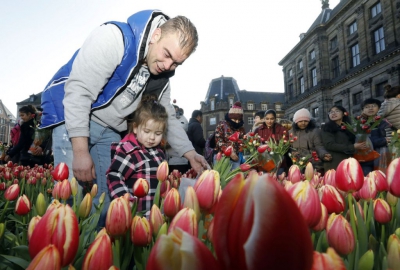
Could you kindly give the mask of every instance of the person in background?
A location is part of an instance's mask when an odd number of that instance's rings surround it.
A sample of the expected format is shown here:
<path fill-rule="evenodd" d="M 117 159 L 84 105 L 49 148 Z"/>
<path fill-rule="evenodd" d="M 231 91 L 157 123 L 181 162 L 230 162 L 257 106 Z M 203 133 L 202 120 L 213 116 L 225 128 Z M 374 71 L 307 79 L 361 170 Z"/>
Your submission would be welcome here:
<path fill-rule="evenodd" d="M 201 124 L 202 122 L 202 112 L 199 110 L 194 110 L 191 117 L 189 121 L 188 130 L 187 134 L 189 139 L 192 143 L 193 146 L 198 154 L 203 155 L 204 155 L 204 150 L 206 141 L 204 138 L 203 133 L 203 129 Z"/>
<path fill-rule="evenodd" d="M 335 106 L 331 107 L 328 113 L 329 121 L 323 125 L 321 135 L 323 144 L 326 150 L 330 152 L 332 159 L 324 162 L 324 170 L 325 172 L 331 169 L 337 169 L 337 167 L 341 161 L 348 158 L 353 156 L 354 152 L 359 149 L 362 150 L 367 148 L 366 144 L 365 142 L 355 143 L 355 135 L 346 129 L 342 127 L 343 122 L 350 123 L 350 118 L 349 120 L 348 114 L 345 108 L 336 104 Z"/>
<path fill-rule="evenodd" d="M 181 108 L 174 104 L 173 106 L 175 110 L 176 119 L 179 121 L 181 125 L 185 132 L 189 131 L 188 130 L 188 121 L 184 115 L 183 116 L 184 111 Z"/>
<path fill-rule="evenodd" d="M 307 109 L 303 108 L 295 112 L 293 119 L 294 124 L 292 127 L 292 131 L 293 137 L 297 137 L 297 140 L 294 140 L 292 144 L 292 148 L 291 152 L 292 156 L 300 156 L 298 157 L 312 156 L 312 152 L 315 151 L 317 154 L 319 159 L 325 161 L 330 161 L 332 158 L 331 154 L 324 148 L 321 137 L 320 131 L 316 124 L 315 120 L 311 118 L 310 112 Z M 323 174 L 323 167 L 321 162 L 317 162 L 313 160 L 314 169 Z"/>
<path fill-rule="evenodd" d="M 256 129 L 258 127 L 264 123 L 264 121 L 265 111 L 258 111 L 254 114 L 253 125 L 251 129 L 251 132 L 254 132 Z"/>
<path fill-rule="evenodd" d="M 276 122 L 276 114 L 275 110 L 270 109 L 265 112 L 264 118 L 264 122 L 257 128 L 256 128 L 254 132 L 259 134 L 262 139 L 263 137 L 264 141 L 268 141 L 270 138 L 274 138 L 277 142 L 282 138 L 285 130 L 286 130 L 283 126 Z"/>
<path fill-rule="evenodd" d="M 17 145 L 20 137 L 21 131 L 21 123 L 19 123 L 23 121 L 19 120 L 18 120 L 10 132 L 11 144 L 10 150 L 15 146 Z M 16 153 L 11 159 L 12 162 L 14 163 L 18 163 L 20 155 L 20 153 Z"/>
<path fill-rule="evenodd" d="M 148 195 L 138 200 L 138 211 L 150 211 L 158 183 L 156 175 L 159 164 L 165 160 L 165 155 L 160 146 L 161 141 L 166 132 L 168 115 L 165 108 L 157 100 L 155 95 L 143 97 L 137 109 L 133 114 L 128 133 L 120 142 L 111 144 L 111 153 L 112 159 L 111 164 L 106 173 L 108 189 L 112 198 L 117 198 L 129 192 L 132 201 L 134 199 L 133 192 L 133 187 L 136 181 L 140 178 L 146 179 L 149 183 L 150 188 Z"/>
<path fill-rule="evenodd" d="M 384 94 L 385 100 L 382 104 L 377 114 L 386 119 L 393 126 L 390 128 L 386 128 L 387 137 L 391 139 L 393 129 L 396 130 L 400 129 L 400 86 L 396 86 L 392 87 L 391 85 L 386 85 Z"/>
<path fill-rule="evenodd" d="M 373 146 L 374 150 L 380 153 L 380 149 L 387 146 L 390 142 L 390 138 L 387 135 L 385 129 L 391 129 L 391 124 L 386 121 L 386 119 L 383 119 L 376 128 L 372 130 L 369 136 Z M 378 99 L 368 98 L 362 104 L 362 112 L 361 119 L 364 119 L 366 121 L 371 117 L 376 117 L 379 109 L 381 107 L 381 103 Z M 374 170 L 374 168 L 379 168 L 380 157 L 372 161 L 360 162 L 362 168 L 365 176 L 370 172 Z"/>
<path fill-rule="evenodd" d="M 236 132 L 239 132 L 239 140 L 241 140 L 245 134 L 245 130 L 243 126 L 243 110 L 240 102 L 235 102 L 228 112 L 225 116 L 225 120 L 220 121 L 216 127 L 215 134 L 215 141 L 216 145 L 215 150 L 216 153 L 225 151 L 227 147 L 232 146 L 233 150 L 231 156 L 230 155 L 231 160 L 232 170 L 240 166 L 239 150 L 239 143 L 230 141 L 228 138 Z M 215 162 L 215 158 L 216 154 L 214 157 L 214 164 Z"/>

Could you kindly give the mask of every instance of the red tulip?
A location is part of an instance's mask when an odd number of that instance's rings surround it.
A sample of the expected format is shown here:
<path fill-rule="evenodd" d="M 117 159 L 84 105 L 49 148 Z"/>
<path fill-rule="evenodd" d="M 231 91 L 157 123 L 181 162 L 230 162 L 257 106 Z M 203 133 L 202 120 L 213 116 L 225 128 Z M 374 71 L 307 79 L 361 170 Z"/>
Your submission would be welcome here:
<path fill-rule="evenodd" d="M 17 201 L 15 207 L 15 212 L 19 215 L 25 215 L 29 213 L 31 209 L 31 203 L 27 196 L 25 194 L 21 196 L 20 196 Z"/>
<path fill-rule="evenodd" d="M 146 179 L 140 178 L 136 180 L 133 186 L 133 195 L 139 198 L 143 198 L 143 197 L 147 196 L 147 195 L 149 191 L 149 183 Z"/>
<path fill-rule="evenodd" d="M 172 218 L 179 212 L 180 208 L 180 195 L 177 189 L 173 188 L 168 192 L 168 193 L 164 201 L 164 213 L 167 217 Z"/>
<path fill-rule="evenodd" d="M 224 151 L 224 155 L 227 157 L 230 157 L 233 151 L 233 150 L 232 146 L 228 146 Z"/>
<path fill-rule="evenodd" d="M 314 251 L 313 261 L 313 265 L 311 269 L 312 270 L 346 270 L 346 268 L 342 258 L 337 254 L 333 248 L 329 247 L 328 246 L 326 253 L 320 253 L 316 251 Z"/>
<path fill-rule="evenodd" d="M 240 165 L 240 170 L 243 172 L 245 172 L 251 169 L 252 167 L 252 166 L 246 163 L 244 163 Z"/>
<path fill-rule="evenodd" d="M 115 199 L 111 201 L 109 208 L 107 212 L 106 221 L 106 228 L 109 235 L 113 237 L 123 236 L 129 229 L 131 224 L 132 218 L 131 209 L 130 209 L 128 201 L 122 197 Z"/>
<path fill-rule="evenodd" d="M 163 217 L 159 208 L 156 204 L 153 204 L 153 205 L 150 211 L 150 216 L 149 218 L 151 229 L 152 232 L 154 237 L 156 237 L 158 233 L 159 229 L 160 229 L 164 222 Z"/>
<path fill-rule="evenodd" d="M 232 179 L 224 189 L 214 215 L 213 242 L 217 257 L 224 269 L 311 269 L 313 250 L 308 228 L 298 208 L 292 198 L 277 182 L 271 175 L 264 174 L 260 177 L 251 177 L 245 180 L 243 174 L 239 173 Z M 289 244 L 281 239 L 291 239 Z M 290 261 L 286 258 L 290 254 Z"/>
<path fill-rule="evenodd" d="M 20 189 L 19 185 L 18 184 L 14 184 L 10 186 L 6 189 L 6 190 L 4 194 L 4 198 L 8 201 L 13 201 L 17 199 L 19 195 Z"/>
<path fill-rule="evenodd" d="M 61 269 L 61 259 L 59 250 L 57 249 L 55 245 L 50 244 L 42 249 L 31 262 L 28 267 L 27 270 L 33 270 L 52 269 L 57 270 Z"/>
<path fill-rule="evenodd" d="M 105 233 L 102 233 L 99 237 L 99 234 L 94 241 L 90 245 L 85 255 L 82 266 L 82 270 L 88 270 L 92 269 L 101 270 L 108 270 L 113 264 L 113 254 L 111 240 L 109 236 Z"/>
<path fill-rule="evenodd" d="M 228 141 L 229 140 L 233 142 L 237 142 L 239 139 L 240 132 L 236 132 L 234 133 L 228 137 Z"/>
<path fill-rule="evenodd" d="M 6 190 L 6 183 L 5 182 L 1 182 L 0 185 L 0 191 L 2 191 Z"/>
<path fill-rule="evenodd" d="M 257 149 L 258 152 L 262 154 L 263 153 L 268 149 L 268 145 L 266 144 L 262 144 L 264 145 L 260 145 Z"/>
<path fill-rule="evenodd" d="M 143 247 L 147 246 L 151 243 L 152 237 L 151 227 L 149 221 L 144 217 L 135 216 L 132 221 L 130 233 L 131 240 L 134 245 L 139 247 Z"/>
<path fill-rule="evenodd" d="M 64 179 L 59 183 L 55 186 L 59 185 L 60 186 L 58 192 L 59 198 L 63 200 L 65 200 L 69 199 L 72 194 L 71 186 L 69 181 L 68 179 Z"/>
<path fill-rule="evenodd" d="M 29 251 L 31 258 L 34 258 L 42 249 L 52 243 L 59 250 L 61 258 L 61 265 L 62 267 L 66 266 L 72 262 L 78 249 L 79 239 L 78 221 L 73 211 L 69 205 L 64 205 L 55 200 L 49 207 L 45 214 L 37 224 L 31 236 L 29 247 Z"/>
<path fill-rule="evenodd" d="M 212 270 L 216 270 L 221 269 L 217 261 L 211 252 L 198 238 L 187 233 L 178 228 L 177 228 L 167 235 L 161 235 L 151 250 L 146 269 L 158 270 L 169 269 L 179 269 L 184 270 L 188 269 L 195 270 L 207 269 Z"/>
<path fill-rule="evenodd" d="M 393 160 L 392 161 L 387 168 L 387 171 L 386 175 L 390 190 L 390 191 L 394 196 L 399 197 L 400 197 L 400 177 L 398 177 L 400 174 L 400 165 L 399 167 L 400 158 L 397 158 Z"/>
<path fill-rule="evenodd" d="M 330 246 L 336 250 L 339 254 L 344 255 L 350 254 L 354 250 L 355 244 L 354 235 L 350 224 L 341 214 L 337 215 L 333 212 L 329 217 L 326 228 L 328 242 Z"/>
<path fill-rule="evenodd" d="M 59 183 L 55 185 L 52 191 L 52 196 L 53 198 L 58 200 L 59 198 L 60 200 L 60 191 L 61 183 L 60 185 Z"/>
<path fill-rule="evenodd" d="M 387 202 L 383 199 L 379 198 L 375 200 L 374 200 L 373 204 L 374 210 L 374 217 L 376 221 L 382 224 L 384 224 L 390 222 L 392 217 L 392 212 L 391 208 Z"/>
<path fill-rule="evenodd" d="M 321 203 L 320 203 L 317 191 L 312 187 L 309 181 L 302 181 L 294 184 L 288 191 L 288 192 L 295 201 L 308 225 L 311 228 L 318 224 L 322 216 Z"/>
<path fill-rule="evenodd" d="M 378 192 L 389 191 L 389 185 L 385 174 L 379 170 L 375 170 L 377 171 L 373 171 L 368 174 L 368 177 L 373 179 L 376 185 L 376 188 Z"/>
<path fill-rule="evenodd" d="M 63 180 L 68 179 L 69 173 L 69 169 L 66 163 L 62 162 L 55 167 L 51 174 L 52 174 L 54 180 L 58 181 L 62 181 Z"/>
<path fill-rule="evenodd" d="M 202 174 L 197 181 L 194 187 L 198 200 L 201 211 L 209 211 L 214 205 L 217 202 L 220 189 L 220 176 L 218 172 L 214 170 L 205 170 Z"/>
<path fill-rule="evenodd" d="M 334 213 L 338 214 L 344 211 L 345 206 L 345 202 L 343 197 L 334 186 L 326 185 L 321 187 L 318 191 L 320 200 L 326 207 L 328 212 L 328 214 Z"/>
<path fill-rule="evenodd" d="M 27 234 L 28 238 L 28 241 L 30 241 L 30 239 L 35 228 L 39 221 L 40 221 L 41 217 L 42 216 L 35 216 L 34 218 L 33 216 L 29 223 L 28 228 Z"/>
<path fill-rule="evenodd" d="M 168 233 L 172 232 L 175 228 L 179 228 L 188 233 L 196 237 L 197 237 L 198 233 L 197 220 L 196 214 L 193 209 L 187 208 L 183 208 L 176 214 L 172 221 L 168 230 Z"/>
<path fill-rule="evenodd" d="M 161 182 L 160 192 L 160 196 L 163 198 L 165 198 L 168 193 L 169 192 L 171 188 L 171 184 L 169 180 L 164 180 L 166 181 Z"/>
<path fill-rule="evenodd" d="M 320 203 L 321 205 L 321 216 L 320 220 L 318 224 L 312 228 L 312 230 L 317 231 L 321 231 L 325 229 L 326 227 L 327 222 L 328 218 L 328 212 L 326 206 L 324 204 Z"/>
<path fill-rule="evenodd" d="M 162 161 L 158 167 L 156 175 L 158 180 L 162 182 L 166 180 L 169 174 L 169 169 L 167 161 Z"/>
<path fill-rule="evenodd" d="M 301 181 L 302 175 L 300 169 L 297 165 L 293 165 L 289 168 L 288 175 L 288 180 L 290 180 L 293 184 Z"/>
<path fill-rule="evenodd" d="M 362 187 L 358 192 L 359 197 L 362 199 L 366 200 L 370 200 L 375 199 L 375 198 L 377 194 L 377 188 L 374 179 L 366 176 Z"/>
<path fill-rule="evenodd" d="M 335 180 L 337 188 L 345 192 L 351 192 L 358 191 L 362 186 L 364 181 L 364 177 L 362 169 L 359 163 L 356 159 L 352 158 L 348 158 L 340 162 L 337 168 L 336 173 L 336 178 Z"/>

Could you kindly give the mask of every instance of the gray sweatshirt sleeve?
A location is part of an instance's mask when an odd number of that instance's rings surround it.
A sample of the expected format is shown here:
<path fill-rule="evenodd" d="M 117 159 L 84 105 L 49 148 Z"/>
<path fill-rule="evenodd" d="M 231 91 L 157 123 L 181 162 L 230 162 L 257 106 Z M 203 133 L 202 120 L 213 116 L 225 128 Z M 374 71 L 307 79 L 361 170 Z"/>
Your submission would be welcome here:
<path fill-rule="evenodd" d="M 176 119 L 175 110 L 171 103 L 171 97 L 170 99 L 171 93 L 170 84 L 168 84 L 167 88 L 163 94 L 161 98 L 160 103 L 166 108 L 168 115 L 167 139 L 168 142 L 175 151 L 181 156 L 187 152 L 194 149 L 192 143 L 190 142 L 186 133 L 182 127 L 181 123 Z"/>
<path fill-rule="evenodd" d="M 63 102 L 65 117 L 65 124 L 70 138 L 75 137 L 89 137 L 89 123 L 91 104 L 95 101 L 105 85 L 121 61 L 123 56 L 124 48 L 122 33 L 115 25 L 110 24 L 104 25 L 97 28 L 88 36 L 80 50 L 73 64 L 71 74 L 65 85 L 65 94 Z"/>

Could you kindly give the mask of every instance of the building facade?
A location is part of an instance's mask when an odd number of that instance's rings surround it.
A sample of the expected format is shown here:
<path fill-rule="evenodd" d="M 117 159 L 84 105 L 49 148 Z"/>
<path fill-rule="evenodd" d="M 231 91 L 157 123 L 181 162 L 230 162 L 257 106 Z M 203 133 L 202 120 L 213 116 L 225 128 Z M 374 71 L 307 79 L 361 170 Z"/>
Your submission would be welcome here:
<path fill-rule="evenodd" d="M 11 130 L 14 126 L 16 122 L 16 118 L 15 117 L 6 107 L 0 99 L 0 142 L 9 144 L 11 140 L 10 133 Z"/>
<path fill-rule="evenodd" d="M 203 121 L 202 125 L 205 138 L 206 138 L 215 131 L 217 124 L 224 119 L 229 110 L 235 102 L 240 101 L 244 112 L 243 118 L 244 122 L 244 129 L 249 132 L 253 125 L 253 118 L 254 113 L 261 110 L 265 111 L 269 109 L 274 109 L 277 114 L 277 121 L 284 117 L 285 113 L 283 109 L 283 105 L 285 100 L 285 93 L 263 92 L 257 92 L 242 90 L 240 90 L 235 79 L 228 77 L 221 76 L 220 78 L 213 79 L 210 84 L 205 99 L 201 104 L 201 110 L 203 114 Z"/>
<path fill-rule="evenodd" d="M 315 21 L 306 33 L 300 35 L 300 41 L 279 63 L 283 68 L 285 91 L 285 117 L 291 120 L 298 109 L 305 108 L 309 109 L 314 118 L 320 123 L 327 121 L 329 108 L 334 105 L 342 105 L 353 115 L 360 115 L 362 101 L 368 98 L 376 98 L 383 101 L 384 85 L 389 84 L 393 86 L 400 85 L 400 0 L 341 0 L 334 9 L 329 9 L 329 1 L 322 1 L 322 11 Z"/>

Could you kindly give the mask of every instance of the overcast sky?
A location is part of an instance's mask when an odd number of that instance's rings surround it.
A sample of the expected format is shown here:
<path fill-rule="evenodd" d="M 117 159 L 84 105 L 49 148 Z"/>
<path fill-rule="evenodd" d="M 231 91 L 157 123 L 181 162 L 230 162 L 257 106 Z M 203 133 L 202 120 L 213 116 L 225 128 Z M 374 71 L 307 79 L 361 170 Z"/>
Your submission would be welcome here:
<path fill-rule="evenodd" d="M 82 44 L 89 33 L 100 24 L 109 20 L 124 21 L 132 14 L 142 9 L 160 9 L 170 16 L 183 15 L 191 19 L 197 28 L 199 35 L 199 45 L 196 51 L 177 71 L 171 82 L 172 90 L 172 99 L 176 99 L 176 104 L 184 109 L 185 115 L 189 120 L 192 111 L 200 108 L 200 101 L 204 100 L 211 80 L 222 76 L 233 77 L 241 90 L 272 92 L 284 92 L 282 67 L 277 64 L 299 41 L 300 33 L 306 32 L 321 11 L 321 0 L 282 0 L 276 1 L 254 0 L 203 0 L 199 1 L 175 0 L 147 0 L 143 1 L 111 0 L 87 0 L 83 1 L 73 0 L 64 1 L 58 0 L 13 1 L 0 0 L 0 17 L 2 21 L 0 27 L 0 98 L 8 109 L 17 117 L 17 108 L 16 103 L 28 98 L 32 94 L 40 93 L 57 70 L 69 60 L 72 55 Z M 340 0 L 330 0 L 330 8 L 334 8 Z"/>

